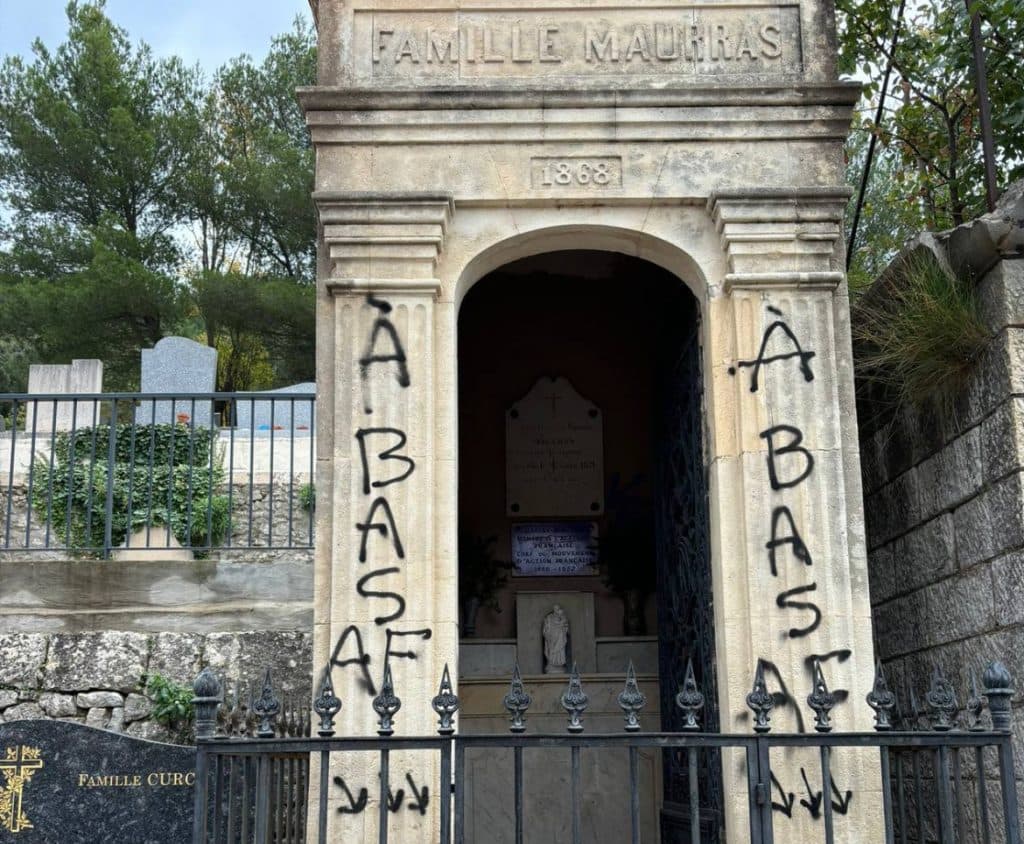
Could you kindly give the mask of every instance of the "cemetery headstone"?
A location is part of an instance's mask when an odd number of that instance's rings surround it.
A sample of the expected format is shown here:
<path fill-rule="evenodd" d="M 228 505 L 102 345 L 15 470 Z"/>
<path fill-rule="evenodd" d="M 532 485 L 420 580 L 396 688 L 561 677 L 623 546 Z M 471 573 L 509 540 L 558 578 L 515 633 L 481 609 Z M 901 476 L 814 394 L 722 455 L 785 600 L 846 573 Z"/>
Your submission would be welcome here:
<path fill-rule="evenodd" d="M 265 392 L 269 399 L 241 399 L 237 400 L 236 427 L 241 435 L 268 436 L 277 431 L 290 432 L 297 436 L 311 436 L 313 421 L 313 403 L 307 399 L 290 400 L 290 396 L 316 394 L 316 382 L 305 382 Z"/>
<path fill-rule="evenodd" d="M 48 721 L 18 721 L 0 725 L 0 840 L 28 844 L 99 844 L 103 842 L 133 842 L 137 844 L 169 844 L 191 840 L 196 756 L 196 748 L 159 744 L 96 729 L 72 722 Z"/>
<path fill-rule="evenodd" d="M 179 396 L 213 392 L 216 384 L 217 350 L 183 337 L 167 337 L 162 339 L 151 349 L 143 349 L 141 353 L 141 392 L 145 394 L 173 394 Z M 175 401 L 143 400 L 136 412 L 136 421 L 141 424 L 163 424 L 177 422 L 203 427 L 213 427 L 213 405 L 211 401 L 179 398 Z"/>
<path fill-rule="evenodd" d="M 103 391 L 103 362 L 95 359 L 75 359 L 68 365 L 32 364 L 29 373 L 28 393 L 36 395 L 75 394 L 97 394 Z M 46 434 L 94 425 L 98 423 L 99 402 L 93 401 L 62 401 L 45 399 L 29 403 L 26 414 L 26 433 Z"/>

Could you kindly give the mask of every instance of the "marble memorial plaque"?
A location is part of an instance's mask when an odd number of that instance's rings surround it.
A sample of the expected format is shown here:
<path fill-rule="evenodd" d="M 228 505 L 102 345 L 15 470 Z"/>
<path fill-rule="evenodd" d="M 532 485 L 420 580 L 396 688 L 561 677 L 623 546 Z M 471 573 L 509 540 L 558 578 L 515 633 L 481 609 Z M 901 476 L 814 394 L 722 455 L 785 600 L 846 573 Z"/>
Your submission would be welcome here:
<path fill-rule="evenodd" d="M 546 522 L 516 524 L 512 526 L 512 554 L 517 573 L 521 575 L 548 576 L 583 575 L 593 574 L 597 559 L 597 524 L 593 522 Z"/>
<path fill-rule="evenodd" d="M 99 844 L 103 842 L 132 842 L 136 844 L 172 844 L 191 840 L 196 748 L 159 744 L 73 723 L 41 720 L 12 722 L 0 725 L 0 840 L 26 844 Z"/>
<path fill-rule="evenodd" d="M 603 438 L 603 418 L 599 408 L 575 391 L 567 379 L 544 377 L 537 382 L 527 395 L 506 412 L 506 461 L 507 515 L 529 517 L 595 516 L 604 510 Z"/>

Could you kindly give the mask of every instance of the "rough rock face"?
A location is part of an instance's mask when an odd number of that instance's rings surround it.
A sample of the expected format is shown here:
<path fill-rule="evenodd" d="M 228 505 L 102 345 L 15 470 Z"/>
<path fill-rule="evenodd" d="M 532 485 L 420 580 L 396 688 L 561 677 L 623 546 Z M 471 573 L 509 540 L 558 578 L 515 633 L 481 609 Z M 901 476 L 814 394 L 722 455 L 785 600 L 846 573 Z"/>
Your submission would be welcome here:
<path fill-rule="evenodd" d="M 85 688 L 115 689 L 126 693 L 135 688 L 146 669 L 149 641 L 145 635 L 136 633 L 101 632 L 80 634 L 55 634 L 51 636 L 48 658 L 43 668 L 43 687 L 64 691 L 73 691 Z"/>
<path fill-rule="evenodd" d="M 28 719 L 73 719 L 88 725 L 164 742 L 174 737 L 164 727 L 151 719 L 153 705 L 145 693 L 145 677 L 157 674 L 188 687 L 203 666 L 213 665 L 233 689 L 261 681 L 265 670 L 270 667 L 277 691 L 297 699 L 312 697 L 311 635 L 305 631 L 220 633 L 216 634 L 172 633 L 148 634 L 105 631 L 88 633 L 0 634 L 0 723 Z"/>
<path fill-rule="evenodd" d="M 40 671 L 45 660 L 48 641 L 47 637 L 41 634 L 2 634 L 0 638 L 0 688 L 11 687 L 31 687 L 38 684 Z"/>
<path fill-rule="evenodd" d="M 1000 199 L 994 211 L 948 232 L 944 235 L 954 268 L 980 280 L 1001 258 L 1012 258 L 1024 254 L 1024 180 L 1012 184 Z"/>

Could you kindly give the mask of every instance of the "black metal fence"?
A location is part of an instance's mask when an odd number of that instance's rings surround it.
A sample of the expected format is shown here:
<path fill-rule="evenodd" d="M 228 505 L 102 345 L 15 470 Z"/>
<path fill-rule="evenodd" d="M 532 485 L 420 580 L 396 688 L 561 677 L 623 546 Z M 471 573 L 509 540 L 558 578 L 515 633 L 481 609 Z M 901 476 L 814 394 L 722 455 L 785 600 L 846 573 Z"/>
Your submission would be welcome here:
<path fill-rule="evenodd" d="M 837 702 L 818 665 L 807 703 L 814 715 L 815 733 L 772 734 L 770 720 L 778 698 L 768 690 L 760 662 L 747 703 L 753 718 L 753 734 L 701 733 L 700 715 L 705 703 L 690 670 L 676 701 L 684 720 L 679 733 L 641 733 L 639 715 L 646 703 L 631 668 L 618 702 L 624 714 L 624 734 L 586 735 L 583 725 L 589 699 L 575 670 L 560 701 L 568 716 L 567 734 L 526 734 L 526 715 L 532 702 L 516 669 L 504 702 L 510 725 L 508 735 L 456 735 L 454 719 L 460 705 L 445 668 L 438 693 L 430 703 L 438 718 L 437 736 L 394 737 L 395 718 L 402 707 L 388 667 L 372 708 L 378 714 L 377 737 L 336 737 L 334 723 L 341 706 L 326 669 L 314 704 L 317 738 L 282 738 L 272 724 L 280 709 L 269 675 L 252 709 L 258 722 L 254 738 L 232 738 L 217 727 L 222 694 L 214 673 L 205 670 L 195 682 L 198 744 L 194 844 L 229 842 L 299 844 L 307 840 L 306 826 L 293 824 L 299 806 L 304 812 L 310 759 L 319 759 L 319 776 L 314 790 L 319 843 L 327 842 L 329 814 L 345 824 L 330 807 L 332 784 L 345 790 L 349 805 L 336 808 L 344 816 L 367 810 L 369 789 L 361 789 L 358 798 L 331 771 L 332 754 L 372 754 L 379 772 L 375 806 L 379 844 L 402 840 L 389 829 L 394 802 L 391 787 L 391 753 L 416 750 L 438 759 L 436 829 L 432 839 L 444 844 L 474 842 L 467 831 L 467 754 L 484 751 L 492 768 L 503 751 L 513 765 L 509 840 L 554 840 L 551 816 L 532 815 L 524 806 L 523 754 L 540 751 L 564 753 L 570 762 L 565 805 L 567 838 L 575 844 L 584 842 L 582 753 L 614 753 L 625 759 L 622 792 L 599 795 L 602 802 L 621 800 L 628 808 L 628 841 L 642 841 L 641 796 L 639 756 L 642 749 L 685 754 L 689 767 L 688 831 L 676 840 L 697 844 L 724 836 L 721 828 L 710 829 L 701 809 L 700 754 L 719 758 L 727 752 L 743 758 L 750 842 L 770 844 L 776 840 L 774 813 L 792 814 L 795 797 L 778 784 L 793 764 L 779 764 L 778 753 L 795 748 L 814 752 L 818 770 L 799 769 L 808 791 L 800 806 L 821 823 L 819 831 L 798 840 L 835 842 L 836 816 L 848 814 L 853 793 L 836 787 L 833 752 L 867 751 L 880 775 L 885 844 L 1021 843 L 1011 732 L 1013 679 L 998 661 L 985 669 L 981 695 L 974 683 L 962 710 L 951 683 L 936 669 L 920 710 L 913 696 L 902 707 L 879 669 L 867 701 L 875 713 L 875 732 L 834 733 L 831 713 Z M 302 773 L 288 773 L 280 764 L 296 760 Z M 983 723 L 986 700 L 991 724 Z M 498 832 L 492 828 L 486 841 L 495 841 Z M 779 839 L 799 844 L 790 834 Z"/>
<path fill-rule="evenodd" d="M 205 554 L 216 548 L 278 550 L 312 548 L 315 499 L 313 442 L 315 395 L 311 393 L 199 393 L 183 395 L 127 393 L 0 395 L 0 551 L 33 553 L 60 551 L 109 557 L 121 550 L 187 549 Z"/>

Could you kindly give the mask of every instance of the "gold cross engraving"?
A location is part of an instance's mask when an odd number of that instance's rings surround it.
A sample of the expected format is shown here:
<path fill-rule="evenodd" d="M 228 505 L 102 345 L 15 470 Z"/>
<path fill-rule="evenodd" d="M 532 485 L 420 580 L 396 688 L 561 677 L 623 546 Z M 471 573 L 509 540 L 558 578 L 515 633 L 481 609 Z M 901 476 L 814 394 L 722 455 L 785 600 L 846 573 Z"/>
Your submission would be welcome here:
<path fill-rule="evenodd" d="M 0 759 L 0 772 L 5 777 L 0 792 L 0 828 L 13 833 L 17 833 L 34 827 L 23 810 L 23 793 L 25 785 L 30 781 L 35 772 L 44 766 L 39 748 L 21 746 L 6 748 L 4 755 Z"/>

